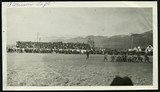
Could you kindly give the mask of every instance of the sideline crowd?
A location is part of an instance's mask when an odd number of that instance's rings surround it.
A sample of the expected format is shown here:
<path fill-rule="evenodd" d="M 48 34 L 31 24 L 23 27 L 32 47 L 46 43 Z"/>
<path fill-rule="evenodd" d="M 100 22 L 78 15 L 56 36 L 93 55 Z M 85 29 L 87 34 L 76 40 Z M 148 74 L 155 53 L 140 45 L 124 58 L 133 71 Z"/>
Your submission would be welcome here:
<path fill-rule="evenodd" d="M 9 52 L 14 53 L 12 52 L 21 53 L 51 53 L 68 54 L 87 54 L 85 53 L 89 52 L 89 54 L 100 54 L 104 55 L 106 52 L 110 55 L 114 54 L 115 55 L 124 55 L 122 54 L 127 53 L 129 55 L 137 55 L 137 52 L 135 51 L 120 50 L 116 49 L 112 50 L 114 49 L 102 48 L 96 48 L 96 47 L 94 48 L 89 45 L 90 44 L 84 43 L 77 43 L 79 42 L 75 43 L 69 42 L 70 43 L 56 42 L 35 42 L 17 41 L 15 47 L 7 47 L 7 52 Z M 145 55 L 145 51 L 140 51 L 142 52 L 139 52 L 140 55 Z M 153 52 L 149 53 L 146 54 L 151 55 L 152 55 Z"/>

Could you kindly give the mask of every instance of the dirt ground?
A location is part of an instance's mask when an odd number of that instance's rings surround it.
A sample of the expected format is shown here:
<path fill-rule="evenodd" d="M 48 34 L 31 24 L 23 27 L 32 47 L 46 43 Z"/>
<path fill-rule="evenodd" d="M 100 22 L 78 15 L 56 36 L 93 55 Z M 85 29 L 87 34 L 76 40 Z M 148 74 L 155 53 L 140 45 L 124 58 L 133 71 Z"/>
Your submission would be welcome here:
<path fill-rule="evenodd" d="M 84 54 L 77 55 L 59 54 L 50 54 L 20 53 L 7 53 L 7 85 L 10 86 L 109 86 L 111 83 L 114 77 L 118 75 L 121 76 L 126 76 L 130 77 L 134 85 L 152 85 L 153 77 L 153 67 L 152 63 L 141 63 L 121 62 L 110 62 L 110 58 L 107 62 L 103 62 L 103 55 L 90 55 L 89 60 L 86 60 L 86 55 Z M 149 59 L 152 60 L 152 58 Z"/>

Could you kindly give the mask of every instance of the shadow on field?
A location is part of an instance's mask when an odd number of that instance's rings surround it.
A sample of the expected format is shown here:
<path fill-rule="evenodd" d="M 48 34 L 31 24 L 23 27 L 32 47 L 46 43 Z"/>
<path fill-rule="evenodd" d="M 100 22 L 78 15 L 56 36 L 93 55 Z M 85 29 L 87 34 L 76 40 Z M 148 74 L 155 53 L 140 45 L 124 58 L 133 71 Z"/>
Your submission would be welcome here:
<path fill-rule="evenodd" d="M 111 84 L 109 85 L 112 86 L 133 86 L 132 80 L 128 77 L 122 77 L 116 76 L 113 80 Z"/>

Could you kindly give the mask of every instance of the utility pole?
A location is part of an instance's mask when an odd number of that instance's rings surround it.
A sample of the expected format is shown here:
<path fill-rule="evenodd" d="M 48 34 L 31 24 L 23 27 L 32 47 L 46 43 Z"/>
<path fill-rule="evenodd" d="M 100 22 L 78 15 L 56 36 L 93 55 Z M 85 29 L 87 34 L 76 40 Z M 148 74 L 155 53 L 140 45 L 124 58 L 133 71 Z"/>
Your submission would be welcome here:
<path fill-rule="evenodd" d="M 39 39 L 39 42 L 41 42 L 41 36 Z"/>
<path fill-rule="evenodd" d="M 37 43 L 38 41 L 38 37 L 39 33 L 37 31 Z"/>
<path fill-rule="evenodd" d="M 133 40 L 133 35 L 131 38 L 131 48 L 132 50 Z"/>

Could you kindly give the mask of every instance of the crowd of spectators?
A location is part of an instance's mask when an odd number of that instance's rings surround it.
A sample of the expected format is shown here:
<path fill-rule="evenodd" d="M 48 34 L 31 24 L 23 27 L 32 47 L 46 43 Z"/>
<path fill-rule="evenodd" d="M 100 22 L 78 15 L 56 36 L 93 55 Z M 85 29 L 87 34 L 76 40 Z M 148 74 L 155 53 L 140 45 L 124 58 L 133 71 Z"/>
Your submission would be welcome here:
<path fill-rule="evenodd" d="M 7 52 L 11 52 L 24 53 L 22 52 L 29 53 L 51 53 L 53 52 L 58 53 L 73 54 L 77 54 L 84 53 L 87 51 L 85 50 L 90 50 L 94 48 L 91 48 L 89 44 L 85 43 L 75 43 L 67 42 L 69 43 L 57 42 L 28 42 L 18 41 L 16 42 L 16 46 L 14 49 L 13 47 L 7 48 Z"/>
<path fill-rule="evenodd" d="M 136 55 L 137 52 L 135 51 L 120 50 L 116 49 L 112 50 L 114 49 L 102 48 L 98 48 L 94 47 L 94 48 L 89 45 L 90 44 L 84 43 L 77 43 L 79 42 L 75 43 L 69 42 L 70 43 L 56 42 L 28 42 L 18 41 L 17 40 L 16 45 L 14 49 L 13 47 L 7 48 L 7 52 L 11 52 L 24 53 L 53 53 L 53 52 L 61 54 L 86 54 L 87 50 L 88 50 L 90 54 L 105 54 L 106 52 L 110 55 L 124 55 L 122 54 L 127 53 L 129 55 Z M 138 52 L 142 55 L 146 54 L 145 53 L 144 51 L 140 51 L 142 52 Z M 147 54 L 152 55 L 153 55 L 153 52 Z"/>
<path fill-rule="evenodd" d="M 16 47 L 19 48 L 32 48 L 47 49 L 90 49 L 91 48 L 89 44 L 84 43 L 80 43 L 76 42 L 78 43 L 74 43 L 68 42 L 70 43 L 56 42 L 23 42 L 19 41 L 16 43 Z"/>

